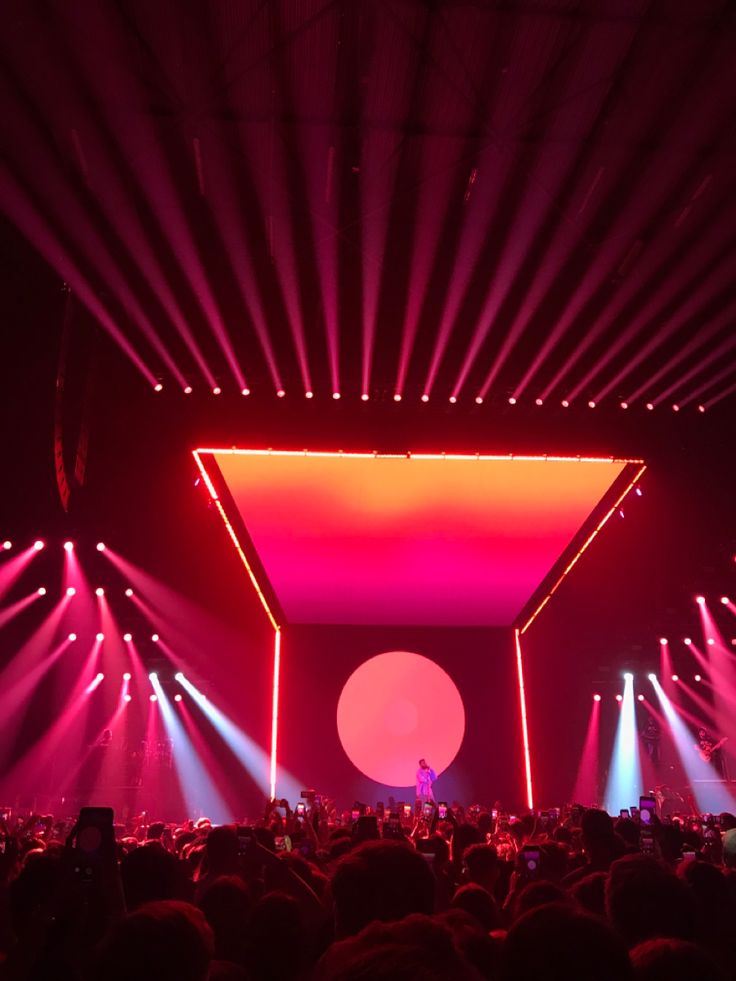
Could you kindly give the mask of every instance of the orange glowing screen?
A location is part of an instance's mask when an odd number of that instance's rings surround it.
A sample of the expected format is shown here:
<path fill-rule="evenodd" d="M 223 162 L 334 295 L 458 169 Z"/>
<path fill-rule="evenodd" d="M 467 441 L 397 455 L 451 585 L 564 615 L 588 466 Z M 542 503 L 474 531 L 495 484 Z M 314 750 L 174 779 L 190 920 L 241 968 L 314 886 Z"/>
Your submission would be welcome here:
<path fill-rule="evenodd" d="M 397 457 L 351 454 L 285 453 L 245 450 L 199 450 L 205 472 L 219 469 L 288 623 L 502 626 L 511 624 L 578 531 L 625 468 L 627 461 L 593 459 L 405 456 Z"/>

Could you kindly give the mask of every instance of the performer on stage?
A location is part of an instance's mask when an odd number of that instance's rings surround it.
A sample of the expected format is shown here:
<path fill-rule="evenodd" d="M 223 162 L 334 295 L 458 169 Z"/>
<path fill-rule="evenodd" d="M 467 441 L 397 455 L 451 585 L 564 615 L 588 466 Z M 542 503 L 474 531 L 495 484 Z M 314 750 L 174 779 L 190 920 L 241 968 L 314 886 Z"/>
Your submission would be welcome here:
<path fill-rule="evenodd" d="M 653 765 L 657 768 L 661 761 L 660 749 L 661 735 L 661 730 L 655 719 L 651 716 L 649 716 L 641 732 L 642 740 L 647 754 Z"/>
<path fill-rule="evenodd" d="M 715 771 L 721 779 L 726 779 L 725 764 L 721 748 L 726 741 L 728 737 L 724 737 L 717 741 L 705 728 L 701 727 L 697 733 L 698 741 L 696 748 L 700 756 L 705 762 L 710 763 Z"/>
<path fill-rule="evenodd" d="M 435 799 L 432 788 L 434 782 L 438 778 L 436 773 L 423 758 L 419 760 L 419 768 L 416 775 L 416 793 L 417 799 L 424 803 L 430 801 L 434 803 Z"/>

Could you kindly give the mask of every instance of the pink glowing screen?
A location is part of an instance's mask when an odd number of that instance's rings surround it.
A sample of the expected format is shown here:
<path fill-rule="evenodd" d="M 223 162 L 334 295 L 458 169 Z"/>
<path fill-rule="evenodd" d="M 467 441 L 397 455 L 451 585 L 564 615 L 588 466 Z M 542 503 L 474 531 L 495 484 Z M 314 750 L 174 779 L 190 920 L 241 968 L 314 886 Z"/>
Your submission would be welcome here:
<path fill-rule="evenodd" d="M 199 455 L 206 470 L 215 459 L 288 623 L 456 626 L 505 626 L 512 623 L 578 531 L 625 468 L 627 461 L 574 459 L 345 455 L 202 450 Z"/>
<path fill-rule="evenodd" d="M 462 743 L 465 729 L 465 712 L 459 691 L 447 673 L 430 658 L 408 651 L 391 651 L 373 657 L 361 664 L 348 679 L 339 698 L 337 713 L 337 727 L 343 749 L 353 764 L 366 776 L 378 783 L 393 787 L 406 787 L 422 756 L 439 775 L 452 763 Z"/>

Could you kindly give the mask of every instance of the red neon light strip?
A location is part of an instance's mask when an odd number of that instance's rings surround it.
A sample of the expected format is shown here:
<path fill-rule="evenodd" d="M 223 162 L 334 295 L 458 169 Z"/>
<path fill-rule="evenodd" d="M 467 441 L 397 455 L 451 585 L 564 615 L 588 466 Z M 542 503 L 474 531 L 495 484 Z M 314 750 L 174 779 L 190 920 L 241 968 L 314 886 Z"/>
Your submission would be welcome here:
<path fill-rule="evenodd" d="M 265 596 L 260 587 L 250 564 L 237 537 L 236 533 L 227 516 L 213 484 L 199 456 L 199 452 L 211 452 L 196 450 L 192 452 L 196 463 L 210 495 L 218 510 L 228 533 L 238 553 L 264 609 L 274 629 L 277 633 L 280 628 L 267 601 Z"/>
<path fill-rule="evenodd" d="M 571 570 L 613 514 L 617 510 L 624 499 L 646 470 L 646 465 L 642 465 L 639 470 L 625 489 L 598 524 L 563 571 L 546 596 L 531 615 L 519 632 L 524 634 L 553 595 Z M 639 463 L 642 461 L 627 461 Z"/>
<path fill-rule="evenodd" d="M 525 770 L 525 777 L 527 797 L 527 805 L 529 809 L 533 809 L 533 791 L 531 771 L 530 749 L 527 716 L 524 679 L 522 654 L 519 629 L 515 627 L 514 632 L 516 652 L 518 685 L 519 689 L 520 709 Z"/>
<path fill-rule="evenodd" d="M 279 694 L 280 664 L 281 632 L 277 627 L 275 632 L 274 645 L 273 678 L 272 701 L 271 757 L 270 762 L 270 794 L 272 801 L 276 796 L 277 758 L 278 726 Z"/>
<path fill-rule="evenodd" d="M 504 461 L 511 460 L 561 462 L 643 464 L 643 460 L 611 457 L 591 457 L 548 455 L 547 454 L 527 455 L 509 454 L 501 455 L 434 453 L 396 453 L 325 451 L 257 449 L 231 448 L 199 448 L 193 452 L 211 495 L 216 501 L 217 495 L 199 459 L 199 454 L 289 457 L 345 458 L 380 459 L 394 458 L 403 459 L 437 460 L 441 459 L 454 460 Z"/>

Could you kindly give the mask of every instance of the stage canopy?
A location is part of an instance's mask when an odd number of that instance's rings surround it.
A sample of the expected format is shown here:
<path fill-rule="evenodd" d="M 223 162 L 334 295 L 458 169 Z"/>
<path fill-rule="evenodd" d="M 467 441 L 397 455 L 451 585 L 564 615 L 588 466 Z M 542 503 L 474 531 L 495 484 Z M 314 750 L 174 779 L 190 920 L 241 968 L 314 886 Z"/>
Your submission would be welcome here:
<path fill-rule="evenodd" d="M 253 564 L 258 583 L 288 624 L 469 626 L 511 626 L 563 558 L 582 545 L 615 496 L 639 469 L 634 462 L 616 459 L 426 455 L 388 456 L 365 454 L 203 449 L 195 452 L 211 490 Z"/>

